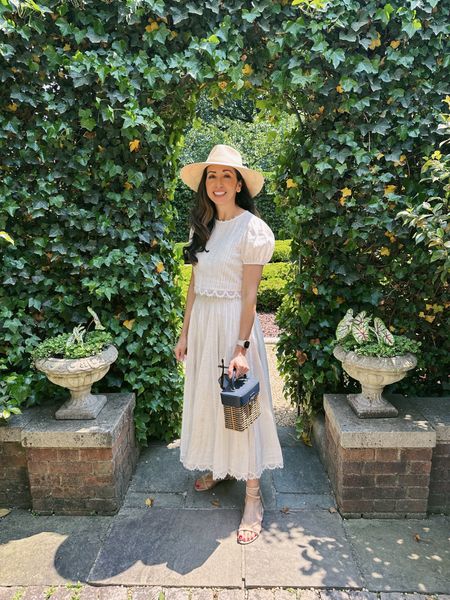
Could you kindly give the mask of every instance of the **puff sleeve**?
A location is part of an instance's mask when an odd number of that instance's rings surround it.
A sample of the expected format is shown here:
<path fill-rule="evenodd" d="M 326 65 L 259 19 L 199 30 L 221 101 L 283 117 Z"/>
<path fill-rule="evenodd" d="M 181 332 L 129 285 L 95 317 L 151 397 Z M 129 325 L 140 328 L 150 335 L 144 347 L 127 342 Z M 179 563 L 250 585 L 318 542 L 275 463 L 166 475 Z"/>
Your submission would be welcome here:
<path fill-rule="evenodd" d="M 247 231 L 244 235 L 241 248 L 241 258 L 243 264 L 256 264 L 263 265 L 270 261 L 274 250 L 275 244 L 274 234 L 268 225 L 260 218 L 253 216 L 248 225 Z"/>

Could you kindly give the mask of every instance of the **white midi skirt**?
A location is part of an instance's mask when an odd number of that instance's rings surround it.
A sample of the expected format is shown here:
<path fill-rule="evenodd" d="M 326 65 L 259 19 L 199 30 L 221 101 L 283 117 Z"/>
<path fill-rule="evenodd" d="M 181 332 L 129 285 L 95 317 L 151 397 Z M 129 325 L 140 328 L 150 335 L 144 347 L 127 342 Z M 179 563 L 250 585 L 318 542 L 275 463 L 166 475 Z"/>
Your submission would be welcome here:
<path fill-rule="evenodd" d="M 240 480 L 259 478 L 264 469 L 283 468 L 283 458 L 277 432 L 272 402 L 268 367 L 263 334 L 259 320 L 256 315 L 250 338 L 250 346 L 246 354 L 251 374 L 259 379 L 261 414 L 243 433 L 225 428 L 223 407 L 221 401 L 219 380 L 221 359 L 228 365 L 233 354 L 239 333 L 241 306 L 241 298 L 220 298 L 196 294 L 192 309 L 187 340 L 187 353 L 185 361 L 185 377 L 180 450 L 180 459 L 185 468 L 192 470 L 210 470 L 215 479 L 223 478 L 228 474 Z"/>

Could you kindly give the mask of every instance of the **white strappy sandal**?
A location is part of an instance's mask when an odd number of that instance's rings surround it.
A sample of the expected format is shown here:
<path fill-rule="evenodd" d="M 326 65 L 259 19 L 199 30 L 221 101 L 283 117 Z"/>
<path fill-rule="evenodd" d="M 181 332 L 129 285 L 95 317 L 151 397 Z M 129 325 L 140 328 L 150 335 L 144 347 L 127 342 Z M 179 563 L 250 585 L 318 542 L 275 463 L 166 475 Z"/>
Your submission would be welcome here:
<path fill-rule="evenodd" d="M 259 536 L 262 528 L 262 523 L 264 515 L 264 505 L 262 497 L 259 492 L 261 486 L 253 487 L 246 486 L 246 495 L 252 498 L 259 498 L 261 502 L 261 520 L 256 521 L 251 524 L 247 524 L 242 521 L 238 529 L 237 536 L 237 542 L 242 545 L 245 545 L 251 543 L 256 540 Z M 244 534 L 248 532 L 255 534 L 250 540 L 241 540 L 240 535 Z"/>

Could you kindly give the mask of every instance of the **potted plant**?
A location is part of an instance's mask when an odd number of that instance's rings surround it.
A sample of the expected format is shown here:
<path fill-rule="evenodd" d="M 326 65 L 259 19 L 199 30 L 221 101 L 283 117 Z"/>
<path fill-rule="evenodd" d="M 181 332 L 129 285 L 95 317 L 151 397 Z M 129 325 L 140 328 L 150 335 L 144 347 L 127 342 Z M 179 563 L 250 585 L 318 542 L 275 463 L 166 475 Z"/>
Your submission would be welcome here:
<path fill-rule="evenodd" d="M 55 419 L 95 419 L 105 404 L 107 399 L 105 395 L 91 395 L 91 386 L 108 372 L 111 364 L 117 359 L 118 353 L 116 348 L 112 344 L 112 335 L 106 331 L 94 311 L 88 306 L 89 312 L 93 318 L 87 328 L 80 325 L 74 328 L 72 333 L 58 335 L 47 339 L 40 343 L 32 352 L 32 357 L 36 368 L 44 373 L 51 382 L 69 389 L 72 397 L 64 403 L 55 413 Z M 89 328 L 94 323 L 95 329 L 89 332 Z"/>
<path fill-rule="evenodd" d="M 383 395 L 384 386 L 399 381 L 404 378 L 408 371 L 416 366 L 417 362 L 415 354 L 419 351 L 420 343 L 405 336 L 393 335 L 380 318 L 375 317 L 371 326 L 372 316 L 367 316 L 365 310 L 354 316 L 353 309 L 349 309 L 344 317 L 337 326 L 333 352 L 334 356 L 341 362 L 344 370 L 353 378 L 361 383 L 362 391 L 358 394 L 348 394 L 347 398 L 350 405 L 359 418 L 381 417 L 394 417 L 398 415 L 398 411 Z"/>

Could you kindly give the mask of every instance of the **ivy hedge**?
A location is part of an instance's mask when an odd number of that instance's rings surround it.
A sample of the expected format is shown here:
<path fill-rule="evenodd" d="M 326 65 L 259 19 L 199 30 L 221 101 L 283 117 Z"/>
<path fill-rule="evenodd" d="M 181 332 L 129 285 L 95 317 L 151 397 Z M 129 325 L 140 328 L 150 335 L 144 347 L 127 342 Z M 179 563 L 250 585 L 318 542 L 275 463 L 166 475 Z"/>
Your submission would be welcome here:
<path fill-rule="evenodd" d="M 147 5 L 136 9 L 125 2 L 89 2 L 77 3 L 53 1 L 39 4 L 39 11 L 6 0 L 0 4 L 1 38 L 0 136 L 2 148 L 2 165 L 0 229 L 7 231 L 16 243 L 2 247 L 0 306 L 0 368 L 19 377 L 30 371 L 30 351 L 43 337 L 71 331 L 74 325 L 85 322 L 86 306 L 92 306 L 114 337 L 120 355 L 100 387 L 110 391 L 133 391 L 138 395 L 135 416 L 138 440 L 143 444 L 151 436 L 170 439 L 179 433 L 183 384 L 172 350 L 176 342 L 176 327 L 181 315 L 179 293 L 173 279 L 179 268 L 172 251 L 173 211 L 170 200 L 178 151 L 177 142 L 195 104 L 189 100 L 193 79 L 180 71 L 174 62 L 188 60 L 184 55 L 185 39 L 158 17 L 162 3 L 156 15 Z M 36 372 L 30 389 L 29 404 L 40 403 L 61 393 Z"/>
<path fill-rule="evenodd" d="M 264 0 L 226 2 L 226 7 L 211 0 L 180 2 L 176 0 L 46 1 L 37 3 L 3 0 L 0 4 L 0 79 L 0 138 L 2 161 L 0 228 L 14 239 L 14 245 L 2 237 L 0 309 L 0 369 L 8 375 L 9 389 L 31 390 L 27 403 L 43 402 L 57 393 L 38 373 L 29 377 L 29 352 L 42 338 L 67 331 L 83 320 L 90 305 L 116 337 L 120 358 L 100 386 L 113 391 L 129 389 L 137 392 L 136 429 L 141 444 L 153 436 L 169 440 L 180 431 L 182 378 L 172 352 L 182 314 L 180 291 L 176 284 L 181 268 L 173 253 L 174 221 L 173 197 L 182 137 L 203 88 L 217 104 L 227 94 L 254 93 L 257 108 L 275 121 L 287 109 L 297 116 L 298 127 L 287 137 L 276 175 L 280 209 L 288 218 L 294 271 L 279 319 L 286 332 L 278 348 L 287 391 L 294 402 L 300 396 L 306 417 L 320 404 L 322 392 L 343 389 L 344 378 L 329 349 L 333 330 L 348 306 L 375 312 L 396 331 L 416 334 L 424 350 L 418 369 L 398 387 L 405 392 L 439 393 L 448 364 L 448 289 L 445 278 L 434 278 L 429 248 L 416 242 L 398 214 L 438 195 L 434 182 L 420 182 L 423 157 L 438 149 L 437 126 L 450 79 L 448 43 L 450 6 L 439 0 L 378 1 Z"/>
<path fill-rule="evenodd" d="M 270 42 L 269 50 L 274 59 L 274 86 L 288 91 L 294 109 L 299 111 L 300 126 L 286 143 L 278 175 L 280 186 L 279 202 L 287 211 L 296 269 L 277 320 L 285 331 L 278 349 L 287 388 L 294 402 L 299 398 L 304 410 L 298 426 L 308 429 L 313 412 L 321 407 L 323 393 L 348 391 L 355 384 L 346 380 L 330 351 L 336 325 L 349 307 L 379 315 L 393 331 L 423 342 L 418 367 L 392 390 L 406 394 L 441 395 L 449 372 L 449 294 L 447 277 L 439 275 L 432 248 L 418 244 L 399 213 L 413 210 L 426 200 L 438 210 L 441 246 L 449 240 L 448 202 L 443 211 L 441 182 L 423 179 L 424 158 L 436 151 L 441 140 L 438 129 L 449 102 L 450 57 L 449 44 L 450 5 L 434 0 L 419 2 L 342 2 L 327 5 L 326 13 L 303 15 L 283 22 L 283 34 Z M 293 49 L 301 38 L 301 51 Z"/>

